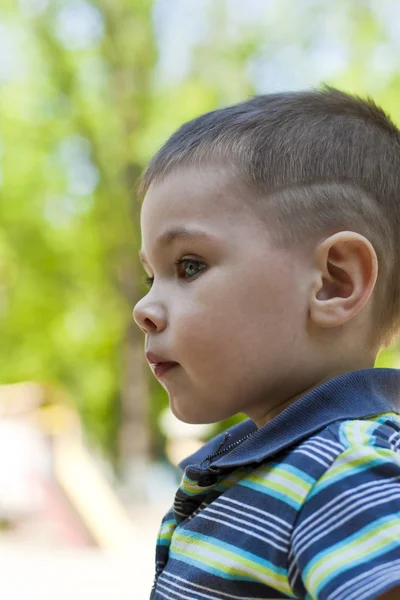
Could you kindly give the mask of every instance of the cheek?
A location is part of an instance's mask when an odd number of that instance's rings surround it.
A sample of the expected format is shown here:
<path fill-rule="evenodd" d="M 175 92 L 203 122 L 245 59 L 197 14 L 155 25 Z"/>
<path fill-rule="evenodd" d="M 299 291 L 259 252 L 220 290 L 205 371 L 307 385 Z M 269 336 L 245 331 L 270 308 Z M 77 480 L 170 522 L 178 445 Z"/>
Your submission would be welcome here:
<path fill-rule="evenodd" d="M 208 295 L 197 297 L 196 301 L 185 307 L 181 306 L 181 310 L 175 317 L 172 329 L 173 343 L 185 368 L 193 378 L 215 378 L 224 372 L 228 363 L 232 364 L 237 362 L 240 358 L 240 348 L 239 339 L 241 328 L 239 323 L 244 313 L 237 298 L 222 293 L 215 293 L 211 290 Z"/>
<path fill-rule="evenodd" d="M 248 361 L 267 349 L 267 340 L 276 335 L 272 330 L 279 331 L 280 310 L 284 310 L 280 305 L 277 313 L 274 298 L 266 299 L 271 290 L 249 284 L 247 287 L 243 281 L 238 285 L 216 287 L 208 293 L 199 295 L 194 302 L 181 309 L 174 319 L 175 324 L 173 328 L 174 342 L 183 361 L 187 362 L 187 367 L 199 371 L 212 373 L 242 367 Z"/>
<path fill-rule="evenodd" d="M 294 275 L 276 266 L 272 267 L 267 265 L 265 269 L 267 276 L 259 278 L 259 269 L 243 269 L 239 272 L 230 272 L 228 277 L 209 278 L 206 285 L 196 287 L 196 294 L 190 297 L 185 296 L 184 302 L 176 303 L 177 313 L 174 317 L 174 342 L 183 361 L 188 361 L 193 368 L 211 373 L 220 370 L 242 368 L 263 357 L 272 358 L 287 346 L 295 338 L 302 319 L 302 307 L 296 295 Z"/>

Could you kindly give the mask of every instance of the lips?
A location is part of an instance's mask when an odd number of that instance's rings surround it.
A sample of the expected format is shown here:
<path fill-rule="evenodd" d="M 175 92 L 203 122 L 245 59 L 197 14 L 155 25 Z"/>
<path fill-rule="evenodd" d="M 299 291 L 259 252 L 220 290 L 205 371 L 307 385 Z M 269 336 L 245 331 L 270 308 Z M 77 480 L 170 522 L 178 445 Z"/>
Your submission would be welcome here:
<path fill-rule="evenodd" d="M 157 354 L 153 352 L 148 351 L 147 350 L 145 354 L 149 363 L 153 365 L 160 363 L 173 363 L 178 364 L 174 362 L 176 361 L 171 361 L 166 357 Z"/>
<path fill-rule="evenodd" d="M 156 377 L 160 378 L 166 373 L 175 367 L 179 366 L 178 363 L 159 363 L 155 365 L 153 365 L 153 371 Z"/>
<path fill-rule="evenodd" d="M 165 357 L 156 354 L 152 352 L 146 352 L 146 357 L 156 377 L 158 378 L 162 377 L 165 373 L 178 365 L 178 362 L 170 361 Z"/>

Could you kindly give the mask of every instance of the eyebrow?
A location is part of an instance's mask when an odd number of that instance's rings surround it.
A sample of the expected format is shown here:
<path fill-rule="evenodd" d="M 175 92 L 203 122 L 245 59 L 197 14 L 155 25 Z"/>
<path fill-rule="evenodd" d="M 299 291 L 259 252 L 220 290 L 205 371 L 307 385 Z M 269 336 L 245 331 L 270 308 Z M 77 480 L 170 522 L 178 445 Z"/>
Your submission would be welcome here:
<path fill-rule="evenodd" d="M 176 227 L 178 228 L 173 228 L 166 231 L 157 238 L 156 243 L 160 248 L 167 246 L 177 239 L 190 240 L 194 239 L 207 238 L 209 239 L 211 236 L 205 232 L 200 230 L 190 229 L 183 227 Z M 142 250 L 139 250 L 139 256 L 142 263 L 148 264 L 144 254 Z"/>

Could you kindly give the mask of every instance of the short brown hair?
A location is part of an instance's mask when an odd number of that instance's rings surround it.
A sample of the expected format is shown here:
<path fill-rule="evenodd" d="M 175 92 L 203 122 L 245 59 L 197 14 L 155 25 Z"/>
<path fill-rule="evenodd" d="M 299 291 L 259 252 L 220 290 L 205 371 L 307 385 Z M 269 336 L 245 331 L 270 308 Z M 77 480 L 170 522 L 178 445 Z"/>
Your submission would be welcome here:
<path fill-rule="evenodd" d="M 376 296 L 380 300 L 376 304 L 377 315 L 376 330 L 382 345 L 388 345 L 400 329 L 400 280 L 398 267 L 400 244 L 400 131 L 382 109 L 370 99 L 362 99 L 331 87 L 325 87 L 320 90 L 288 92 L 256 96 L 247 101 L 204 114 L 185 124 L 171 136 L 151 160 L 141 179 L 141 191 L 145 193 L 151 183 L 159 181 L 178 167 L 191 166 L 224 165 L 249 186 L 249 197 L 264 201 L 269 210 L 273 212 L 281 226 L 277 228 L 277 238 L 284 243 L 298 242 L 316 235 L 348 229 L 361 233 L 369 239 L 377 252 L 379 268 Z"/>

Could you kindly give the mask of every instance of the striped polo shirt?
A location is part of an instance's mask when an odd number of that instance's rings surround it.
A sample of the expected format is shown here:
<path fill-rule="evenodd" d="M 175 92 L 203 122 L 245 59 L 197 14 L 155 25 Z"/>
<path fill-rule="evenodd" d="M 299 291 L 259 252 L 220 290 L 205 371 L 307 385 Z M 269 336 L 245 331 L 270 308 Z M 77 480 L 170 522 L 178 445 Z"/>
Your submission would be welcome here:
<path fill-rule="evenodd" d="M 400 369 L 369 369 L 346 374 L 323 384 L 300 398 L 260 429 L 249 419 L 218 436 L 180 464 L 184 474 L 173 505 L 162 521 L 156 548 L 156 574 L 150 600 L 245 600 L 291 598 L 326 600 L 369 600 L 400 584 Z"/>

